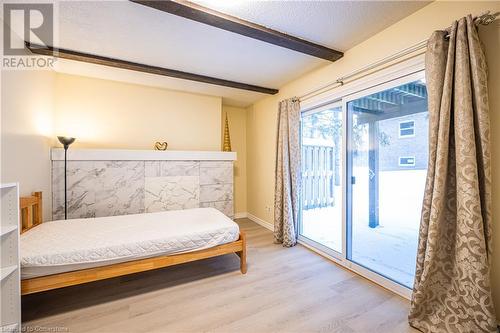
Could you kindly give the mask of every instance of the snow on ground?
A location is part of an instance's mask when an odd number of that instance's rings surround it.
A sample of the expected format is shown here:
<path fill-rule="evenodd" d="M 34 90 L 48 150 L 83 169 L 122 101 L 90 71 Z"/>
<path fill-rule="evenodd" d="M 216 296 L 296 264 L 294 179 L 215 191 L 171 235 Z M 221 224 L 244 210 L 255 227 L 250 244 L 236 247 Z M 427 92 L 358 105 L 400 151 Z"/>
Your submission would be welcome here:
<path fill-rule="evenodd" d="M 353 187 L 352 232 L 352 261 L 400 283 L 409 287 L 413 285 L 421 208 L 425 183 L 426 170 L 406 170 L 381 172 L 379 178 L 379 213 L 380 225 L 375 228 L 368 227 L 368 173 L 366 169 L 355 168 L 356 183 Z M 342 230 L 341 203 L 339 199 L 334 207 L 304 210 L 302 219 L 303 223 L 302 235 L 331 248 L 336 251 L 341 252 L 342 246 Z M 341 199 L 341 187 L 336 187 L 336 195 Z"/>

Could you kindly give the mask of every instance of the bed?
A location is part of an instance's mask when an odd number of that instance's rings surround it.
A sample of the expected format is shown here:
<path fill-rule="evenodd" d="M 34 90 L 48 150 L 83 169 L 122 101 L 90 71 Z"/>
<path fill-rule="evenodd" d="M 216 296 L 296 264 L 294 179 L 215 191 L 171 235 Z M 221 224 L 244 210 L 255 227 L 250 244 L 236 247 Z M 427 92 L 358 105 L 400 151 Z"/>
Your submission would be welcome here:
<path fill-rule="evenodd" d="M 244 233 L 240 231 L 237 224 L 220 212 L 212 208 L 201 208 L 140 214 L 80 219 L 63 220 L 41 223 L 42 192 L 35 192 L 33 196 L 20 198 L 21 216 L 21 236 L 20 240 L 21 266 L 21 291 L 23 295 L 125 275 L 232 253 L 237 254 L 240 258 L 240 271 L 246 274 L 246 242 Z"/>

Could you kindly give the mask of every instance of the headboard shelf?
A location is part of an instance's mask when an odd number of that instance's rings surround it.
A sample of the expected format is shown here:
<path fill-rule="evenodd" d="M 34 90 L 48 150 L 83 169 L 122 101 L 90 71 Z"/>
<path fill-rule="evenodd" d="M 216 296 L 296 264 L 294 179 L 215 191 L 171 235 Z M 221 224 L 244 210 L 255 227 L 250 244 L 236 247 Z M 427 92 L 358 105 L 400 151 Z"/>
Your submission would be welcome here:
<path fill-rule="evenodd" d="M 20 226 L 21 228 L 20 232 L 23 233 L 36 226 L 42 223 L 42 192 L 33 192 L 31 197 L 20 197 L 20 205 L 21 217 Z"/>

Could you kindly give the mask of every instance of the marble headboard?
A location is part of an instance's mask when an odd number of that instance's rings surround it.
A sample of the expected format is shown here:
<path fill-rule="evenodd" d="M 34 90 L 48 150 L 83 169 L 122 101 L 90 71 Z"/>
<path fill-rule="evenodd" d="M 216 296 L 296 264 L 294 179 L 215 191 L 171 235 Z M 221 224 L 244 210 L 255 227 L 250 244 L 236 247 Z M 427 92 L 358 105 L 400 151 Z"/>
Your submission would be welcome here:
<path fill-rule="evenodd" d="M 233 162 L 236 158 L 236 153 L 230 152 L 149 151 L 131 150 L 70 150 L 68 151 L 67 172 L 68 218 L 82 218 L 130 214 L 201 207 L 213 207 L 233 218 Z M 53 201 L 52 214 L 54 220 L 64 218 L 64 154 L 62 149 L 52 149 L 52 191 Z"/>

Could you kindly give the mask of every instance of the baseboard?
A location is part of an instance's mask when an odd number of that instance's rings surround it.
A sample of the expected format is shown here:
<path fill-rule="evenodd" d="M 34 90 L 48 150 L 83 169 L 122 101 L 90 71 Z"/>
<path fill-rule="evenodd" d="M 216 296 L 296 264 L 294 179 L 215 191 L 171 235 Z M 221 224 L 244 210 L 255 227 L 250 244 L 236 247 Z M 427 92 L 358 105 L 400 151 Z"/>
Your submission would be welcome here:
<path fill-rule="evenodd" d="M 249 213 L 247 213 L 247 218 L 258 224 L 271 231 L 274 231 L 274 226 L 273 224 L 269 222 L 259 218 Z"/>
<path fill-rule="evenodd" d="M 248 213 L 246 212 L 242 212 L 238 213 L 235 213 L 234 216 L 235 219 L 246 218 L 248 217 Z"/>

